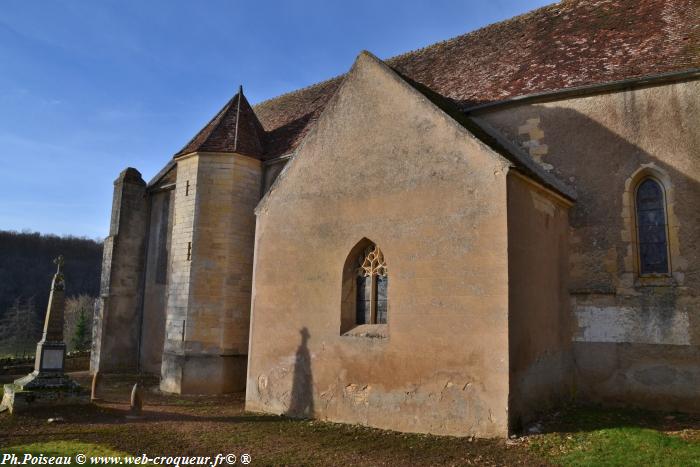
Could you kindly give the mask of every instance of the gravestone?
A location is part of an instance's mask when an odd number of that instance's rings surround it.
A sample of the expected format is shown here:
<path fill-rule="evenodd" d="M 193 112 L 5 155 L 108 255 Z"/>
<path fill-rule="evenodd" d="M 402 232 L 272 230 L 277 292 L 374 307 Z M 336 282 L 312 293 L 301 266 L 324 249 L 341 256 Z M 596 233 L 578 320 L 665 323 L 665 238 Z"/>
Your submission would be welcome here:
<path fill-rule="evenodd" d="M 138 382 L 134 384 L 132 389 L 130 401 L 130 409 L 129 413 L 125 418 L 132 420 L 136 420 L 144 418 L 142 414 L 143 400 L 143 396 L 140 384 Z"/>
<path fill-rule="evenodd" d="M 42 337 L 37 346 L 34 369 L 31 373 L 14 381 L 14 383 L 4 385 L 4 393 L 0 410 L 8 410 L 12 413 L 28 407 L 47 406 L 52 406 L 60 404 L 68 404 L 85 403 L 89 401 L 87 393 L 74 381 L 64 373 L 66 348 L 63 335 L 65 296 L 65 285 L 63 271 L 64 258 L 60 256 L 53 261 L 57 266 L 57 271 L 53 277 Z"/>
<path fill-rule="evenodd" d="M 130 411 L 132 415 L 140 415 L 142 410 L 143 403 L 143 399 L 140 386 L 137 382 L 133 387 L 132 390 L 130 402 Z"/>
<path fill-rule="evenodd" d="M 99 371 L 95 371 L 92 381 L 91 386 L 91 394 L 90 398 L 93 403 L 100 400 L 98 395 L 98 391 L 100 390 L 101 377 L 101 373 Z"/>

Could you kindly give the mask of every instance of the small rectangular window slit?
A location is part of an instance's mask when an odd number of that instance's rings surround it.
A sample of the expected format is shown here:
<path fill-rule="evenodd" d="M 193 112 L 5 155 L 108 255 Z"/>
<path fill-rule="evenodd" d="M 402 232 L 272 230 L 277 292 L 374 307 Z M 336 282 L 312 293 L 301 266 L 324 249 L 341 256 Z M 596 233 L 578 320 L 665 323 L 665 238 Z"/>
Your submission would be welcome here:
<path fill-rule="evenodd" d="M 189 194 L 190 184 L 189 180 L 186 181 L 185 192 L 185 196 L 188 196 Z"/>
<path fill-rule="evenodd" d="M 192 244 L 191 242 L 188 242 L 187 249 L 187 256 L 186 258 L 188 261 L 191 260 Z"/>

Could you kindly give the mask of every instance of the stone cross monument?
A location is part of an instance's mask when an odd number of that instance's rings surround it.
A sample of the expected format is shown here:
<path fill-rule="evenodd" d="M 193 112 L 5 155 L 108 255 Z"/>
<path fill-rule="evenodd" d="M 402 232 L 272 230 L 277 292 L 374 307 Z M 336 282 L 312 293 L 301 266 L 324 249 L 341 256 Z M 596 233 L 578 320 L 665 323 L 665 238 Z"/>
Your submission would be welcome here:
<path fill-rule="evenodd" d="M 64 258 L 60 256 L 53 261 L 57 266 L 57 270 L 53 277 L 42 337 L 37 346 L 34 371 L 10 384 L 4 385 L 4 394 L 0 411 L 7 409 L 11 412 L 27 406 L 35 406 L 71 403 L 81 403 L 89 401 L 87 395 L 77 383 L 64 374 L 66 346 L 64 341 L 63 330 L 64 324 L 65 286 L 63 270 Z"/>
<path fill-rule="evenodd" d="M 40 379 L 48 380 L 63 377 L 66 346 L 64 342 L 63 329 L 64 322 L 65 288 L 63 269 L 64 259 L 62 255 L 53 261 L 57 266 L 57 270 L 53 278 L 43 331 L 42 338 L 37 345 L 34 374 Z"/>

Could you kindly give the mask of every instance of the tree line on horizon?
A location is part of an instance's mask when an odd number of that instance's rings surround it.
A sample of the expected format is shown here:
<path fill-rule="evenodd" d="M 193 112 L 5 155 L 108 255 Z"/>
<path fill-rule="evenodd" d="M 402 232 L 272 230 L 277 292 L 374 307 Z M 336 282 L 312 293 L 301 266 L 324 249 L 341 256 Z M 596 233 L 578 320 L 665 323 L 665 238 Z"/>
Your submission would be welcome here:
<path fill-rule="evenodd" d="M 65 257 L 64 271 L 66 286 L 66 324 L 65 339 L 70 350 L 80 350 L 89 347 L 93 306 L 99 291 L 103 244 L 93 239 L 28 232 L 0 231 L 0 355 L 19 355 L 32 353 L 41 334 L 49 296 L 51 281 L 56 269 L 53 259 L 60 255 Z"/>

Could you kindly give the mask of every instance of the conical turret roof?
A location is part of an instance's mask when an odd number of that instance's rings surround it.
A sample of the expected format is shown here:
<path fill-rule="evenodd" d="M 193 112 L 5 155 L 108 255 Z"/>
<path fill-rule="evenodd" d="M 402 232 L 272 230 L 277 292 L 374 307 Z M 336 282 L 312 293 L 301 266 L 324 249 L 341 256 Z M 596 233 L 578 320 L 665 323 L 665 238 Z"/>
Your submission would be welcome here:
<path fill-rule="evenodd" d="M 175 157 L 194 152 L 225 152 L 236 153 L 258 158 L 262 157 L 264 151 L 262 142 L 264 130 L 253 110 L 243 93 L 242 86 L 239 91 L 195 137 L 187 143 L 184 148 L 177 153 Z"/>

